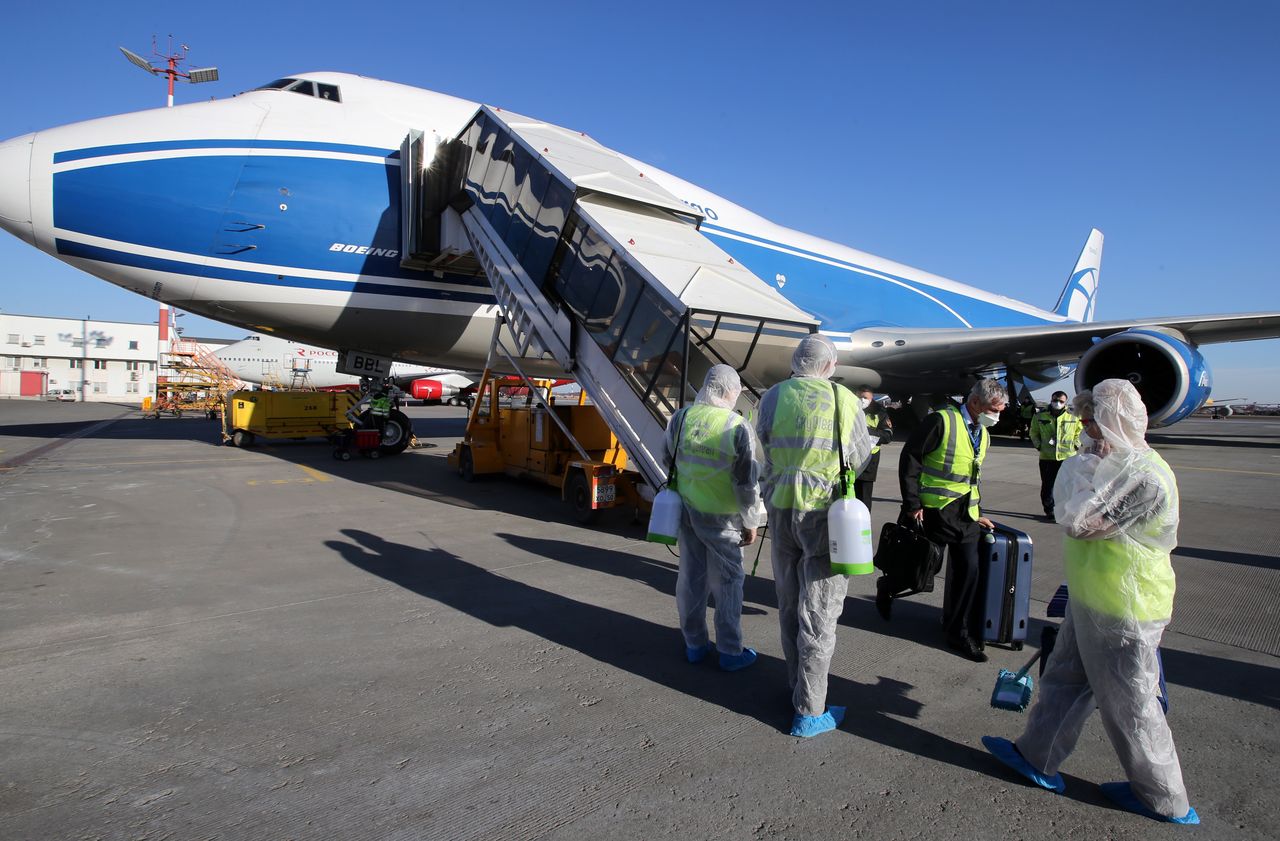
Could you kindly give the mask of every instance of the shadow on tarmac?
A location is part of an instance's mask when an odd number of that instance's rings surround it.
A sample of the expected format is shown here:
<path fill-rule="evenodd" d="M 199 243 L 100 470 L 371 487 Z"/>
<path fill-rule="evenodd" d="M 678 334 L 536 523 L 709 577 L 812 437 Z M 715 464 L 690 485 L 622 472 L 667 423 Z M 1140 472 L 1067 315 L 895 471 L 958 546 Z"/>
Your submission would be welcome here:
<path fill-rule="evenodd" d="M 1240 437 L 1223 438 L 1203 436 L 1189 436 L 1150 434 L 1147 440 L 1153 447 L 1166 446 L 1247 448 L 1252 449 L 1256 448 L 1273 449 L 1277 446 L 1276 439 L 1280 437 L 1276 435 L 1258 435 L 1243 433 L 1237 433 Z"/>
<path fill-rule="evenodd" d="M 361 530 L 343 529 L 347 541 L 326 541 L 326 545 L 359 569 L 497 627 L 516 628 L 652 682 L 756 720 L 785 733 L 793 717 L 783 661 L 763 654 L 748 673 L 722 674 L 704 664 L 692 667 L 681 656 L 683 645 L 677 629 L 569 598 L 489 572 L 441 549 L 422 549 L 393 542 Z M 1021 780 L 981 749 L 953 741 L 902 720 L 921 718 L 922 704 L 906 696 L 912 685 L 880 676 L 874 684 L 859 683 L 834 674 L 829 678 L 829 693 L 852 710 L 840 729 L 861 738 L 985 775 L 1011 780 Z M 675 573 L 668 565 L 632 559 L 632 577 L 663 590 Z M 1095 788 L 1077 779 L 1078 800 L 1095 804 L 1101 800 Z M 616 562 L 621 553 L 596 553 Z M 549 548 L 558 541 L 542 541 Z"/>
<path fill-rule="evenodd" d="M 781 660 L 763 654 L 750 671 L 726 675 L 704 665 L 690 666 L 680 655 L 684 647 L 678 630 L 627 614 L 570 599 L 484 570 L 440 549 L 416 549 L 355 529 L 342 530 L 348 541 L 329 540 L 325 543 L 353 566 L 496 627 L 515 627 L 614 667 L 786 732 L 791 726 L 790 691 L 786 690 L 786 670 Z M 949 740 L 900 719 L 921 717 L 922 705 L 907 696 L 912 685 L 878 676 L 876 684 L 861 684 L 833 674 L 828 692 L 855 710 L 840 729 L 867 740 L 983 774 L 1000 773 L 1000 765 L 983 750 Z M 643 565 L 637 574 L 642 582 L 676 575 L 665 565 Z M 621 553 L 607 553 L 599 568 L 611 573 Z"/>
<path fill-rule="evenodd" d="M 82 421 L 57 423 L 40 423 L 5 425 L 0 427 L 0 436 L 19 437 L 51 440 L 63 437 L 102 421 L 102 418 Z"/>
<path fill-rule="evenodd" d="M 1236 699 L 1274 709 L 1280 709 L 1280 669 L 1162 647 L 1161 654 L 1165 669 L 1166 680 L 1170 683 Z M 1170 697 L 1171 706 L 1179 702 L 1174 692 Z"/>
<path fill-rule="evenodd" d="M 1179 546 L 1171 553 L 1175 556 L 1200 559 L 1255 567 L 1273 570 L 1280 569 L 1280 558 L 1273 556 L 1185 546 Z"/>
<path fill-rule="evenodd" d="M 522 551 L 596 572 L 610 574 L 644 584 L 674 600 L 679 561 L 669 563 L 615 550 L 602 549 L 570 542 L 505 533 L 494 534 Z M 892 621 L 884 622 L 876 611 L 872 597 L 850 594 L 838 624 L 881 635 L 905 640 L 943 649 L 940 608 L 907 598 L 895 601 Z M 747 574 L 743 587 L 744 614 L 761 614 L 777 610 L 776 591 L 772 580 Z M 768 563 L 767 548 L 761 563 Z M 765 609 L 750 610 L 753 604 Z"/>

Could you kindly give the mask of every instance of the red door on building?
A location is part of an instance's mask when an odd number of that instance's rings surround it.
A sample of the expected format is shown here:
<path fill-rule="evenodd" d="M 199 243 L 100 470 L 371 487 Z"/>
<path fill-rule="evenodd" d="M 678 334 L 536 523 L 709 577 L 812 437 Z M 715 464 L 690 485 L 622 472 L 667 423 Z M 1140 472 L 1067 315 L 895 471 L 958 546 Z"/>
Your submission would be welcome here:
<path fill-rule="evenodd" d="M 20 381 L 20 395 L 38 397 L 46 393 L 48 372 L 38 371 L 22 371 Z"/>

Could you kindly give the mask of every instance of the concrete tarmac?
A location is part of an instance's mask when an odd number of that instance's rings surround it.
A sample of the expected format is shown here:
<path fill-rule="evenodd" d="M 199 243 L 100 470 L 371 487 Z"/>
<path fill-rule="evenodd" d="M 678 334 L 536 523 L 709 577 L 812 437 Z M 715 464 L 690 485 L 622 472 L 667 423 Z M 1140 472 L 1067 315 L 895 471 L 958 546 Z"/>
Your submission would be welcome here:
<path fill-rule="evenodd" d="M 850 708 L 842 729 L 811 740 L 793 739 L 767 550 L 745 588 L 744 635 L 761 654 L 757 665 L 733 675 L 685 662 L 675 615 L 676 558 L 619 510 L 591 529 L 575 525 L 555 490 L 499 477 L 464 484 L 443 459 L 463 431 L 463 409 L 410 408 L 423 447 L 391 459 L 337 462 L 322 442 L 284 442 L 242 450 L 216 445 L 216 423 L 198 418 L 147 420 L 119 406 L 0 401 L 0 839 L 442 839 L 1155 838 L 1272 839 L 1280 837 L 1273 768 L 1280 742 L 1280 419 L 1190 420 L 1151 436 L 1180 479 L 1182 510 L 1175 617 L 1163 643 L 1172 727 L 1200 828 L 1169 827 L 1110 807 L 1096 786 L 1123 775 L 1096 715 L 1063 770 L 1068 790 L 1060 797 L 1030 786 L 984 752 L 981 735 L 1017 736 L 1025 717 L 988 706 L 997 670 L 1020 666 L 1035 651 L 1049 598 L 1063 579 L 1059 529 L 1039 520 L 1037 455 L 1013 439 L 997 439 L 983 471 L 985 512 L 1035 537 L 1032 640 L 1021 653 L 990 647 L 991 663 L 975 665 L 944 648 L 939 623 L 942 589 L 897 603 L 892 623 L 883 623 L 872 606 L 874 576 L 853 579 L 838 635 L 828 700 Z M 876 529 L 897 513 L 896 444 L 886 447 L 873 515 Z"/>

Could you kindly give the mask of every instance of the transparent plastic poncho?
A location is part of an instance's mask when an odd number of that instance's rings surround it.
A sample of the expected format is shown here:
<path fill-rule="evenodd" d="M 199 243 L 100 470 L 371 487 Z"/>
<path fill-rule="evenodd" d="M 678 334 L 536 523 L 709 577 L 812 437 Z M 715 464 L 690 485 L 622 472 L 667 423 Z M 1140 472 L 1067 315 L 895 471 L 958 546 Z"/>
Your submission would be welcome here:
<path fill-rule="evenodd" d="M 1129 381 L 1106 380 L 1076 398 L 1076 412 L 1097 424 L 1082 435 L 1080 454 L 1065 461 L 1055 483 L 1054 496 L 1059 501 L 1058 521 L 1066 533 L 1065 553 L 1071 599 L 1100 613 L 1140 621 L 1167 620 L 1171 615 L 1175 585 L 1169 556 L 1177 541 L 1179 505 L 1176 481 L 1168 465 L 1146 442 L 1147 414 L 1138 392 Z"/>

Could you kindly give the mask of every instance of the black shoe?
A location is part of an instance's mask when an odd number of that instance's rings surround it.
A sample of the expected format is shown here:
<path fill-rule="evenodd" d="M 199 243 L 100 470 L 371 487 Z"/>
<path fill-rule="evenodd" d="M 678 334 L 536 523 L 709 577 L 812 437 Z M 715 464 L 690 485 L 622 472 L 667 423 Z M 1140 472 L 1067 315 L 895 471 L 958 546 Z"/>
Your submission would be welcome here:
<path fill-rule="evenodd" d="M 892 609 L 892 594 L 887 577 L 882 577 L 877 580 L 875 603 L 876 608 L 879 614 L 884 621 L 890 621 Z"/>
<path fill-rule="evenodd" d="M 956 651 L 966 658 L 978 663 L 988 662 L 988 657 L 984 652 L 982 643 L 965 637 L 948 637 L 947 642 L 948 647 Z"/>

